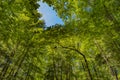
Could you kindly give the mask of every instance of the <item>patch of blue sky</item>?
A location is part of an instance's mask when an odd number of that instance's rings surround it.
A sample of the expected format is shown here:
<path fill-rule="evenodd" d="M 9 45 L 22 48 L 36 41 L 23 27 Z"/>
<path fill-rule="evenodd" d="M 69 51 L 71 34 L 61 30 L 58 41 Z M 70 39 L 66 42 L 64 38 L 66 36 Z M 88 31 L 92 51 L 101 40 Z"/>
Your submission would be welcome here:
<path fill-rule="evenodd" d="M 42 15 L 42 16 L 41 20 L 42 18 L 45 22 L 47 27 L 48 25 L 48 27 L 56 24 L 62 24 L 63 25 L 64 24 L 62 20 L 63 19 L 61 19 L 58 17 L 56 11 L 55 13 L 55 9 L 54 11 L 53 8 L 48 6 L 46 3 L 40 2 L 39 1 L 40 7 L 38 10 Z"/>

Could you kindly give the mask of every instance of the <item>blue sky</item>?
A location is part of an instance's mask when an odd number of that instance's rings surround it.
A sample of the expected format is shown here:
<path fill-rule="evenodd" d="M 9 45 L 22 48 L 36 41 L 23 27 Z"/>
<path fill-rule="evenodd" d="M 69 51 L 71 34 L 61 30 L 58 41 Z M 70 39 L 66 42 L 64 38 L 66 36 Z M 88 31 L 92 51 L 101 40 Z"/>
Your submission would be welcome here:
<path fill-rule="evenodd" d="M 56 24 L 63 24 L 63 21 L 58 17 L 56 12 L 54 11 L 52 7 L 50 7 L 45 3 L 39 2 L 40 6 L 41 7 L 37 10 L 42 14 L 42 18 L 41 19 L 45 20 L 46 26 L 50 26 Z"/>

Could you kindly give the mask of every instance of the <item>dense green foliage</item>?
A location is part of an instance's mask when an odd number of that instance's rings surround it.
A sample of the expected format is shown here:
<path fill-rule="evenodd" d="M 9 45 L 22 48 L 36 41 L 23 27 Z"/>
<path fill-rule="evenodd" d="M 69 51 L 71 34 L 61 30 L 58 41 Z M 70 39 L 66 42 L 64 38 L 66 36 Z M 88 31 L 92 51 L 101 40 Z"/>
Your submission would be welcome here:
<path fill-rule="evenodd" d="M 120 1 L 118 0 L 43 0 L 44 3 L 45 1 L 48 5 L 53 7 L 64 22 L 64 25 L 55 24 L 56 25 L 45 28 L 44 21 L 38 19 L 42 16 L 37 10 L 39 6 L 37 2 L 40 0 L 1 0 L 0 3 L 0 80 L 119 80 L 120 78 L 120 39 Z"/>
<path fill-rule="evenodd" d="M 34 80 L 32 79 L 37 77 L 40 70 L 37 66 L 38 64 L 35 63 L 36 57 L 32 55 L 37 55 L 37 53 L 40 54 L 40 50 L 37 48 L 41 45 L 36 42 L 34 38 L 36 36 L 35 31 L 36 31 L 38 27 L 43 27 L 44 26 L 44 22 L 38 18 L 42 16 L 38 13 L 37 8 L 40 6 L 37 4 L 37 0 L 4 0 L 0 1 L 0 80 Z M 42 28 L 41 29 L 38 30 L 42 30 Z"/>

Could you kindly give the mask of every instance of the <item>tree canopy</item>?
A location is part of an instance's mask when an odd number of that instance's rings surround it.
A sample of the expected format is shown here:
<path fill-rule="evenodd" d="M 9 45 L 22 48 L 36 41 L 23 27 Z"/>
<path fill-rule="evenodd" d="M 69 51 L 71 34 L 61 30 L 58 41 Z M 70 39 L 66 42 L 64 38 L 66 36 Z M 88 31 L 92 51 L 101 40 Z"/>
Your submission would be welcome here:
<path fill-rule="evenodd" d="M 0 3 L 0 80 L 119 80 L 120 78 L 120 39 L 120 1 L 118 0 L 42 0 L 42 1 L 46 3 L 50 6 L 52 6 L 57 13 L 60 18 L 64 21 L 64 25 L 57 24 L 52 26 L 45 26 L 44 20 L 41 20 L 42 15 L 37 10 L 40 6 L 38 3 L 40 0 L 1 0 Z"/>

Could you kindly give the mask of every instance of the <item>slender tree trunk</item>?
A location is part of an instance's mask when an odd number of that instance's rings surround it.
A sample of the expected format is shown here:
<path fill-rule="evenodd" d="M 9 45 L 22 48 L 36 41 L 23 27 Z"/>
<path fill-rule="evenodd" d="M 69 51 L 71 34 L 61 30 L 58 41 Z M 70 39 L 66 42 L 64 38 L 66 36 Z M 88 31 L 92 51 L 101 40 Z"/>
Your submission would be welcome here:
<path fill-rule="evenodd" d="M 81 60 L 83 70 L 86 72 L 86 69 L 84 64 Z M 88 80 L 88 75 L 86 73 L 86 80 Z"/>
<path fill-rule="evenodd" d="M 99 77 L 98 73 L 96 67 L 96 66 L 94 62 L 95 61 L 92 61 L 93 65 L 93 69 L 95 73 L 97 80 Z"/>
<path fill-rule="evenodd" d="M 118 78 L 118 74 L 116 68 L 115 71 L 114 69 L 115 73 L 116 80 L 120 80 Z"/>
<path fill-rule="evenodd" d="M 111 74 L 116 78 L 114 79 L 118 80 L 118 77 L 116 68 L 114 66 L 110 66 L 111 72 Z"/>
<path fill-rule="evenodd" d="M 25 53 L 22 58 L 20 62 L 16 71 L 13 76 L 14 76 L 14 79 L 16 77 L 18 73 L 20 68 L 21 68 L 23 61 L 24 61 L 27 54 L 28 53 Z"/>
<path fill-rule="evenodd" d="M 10 70 L 8 77 L 7 75 L 7 79 L 11 80 L 12 74 L 14 74 L 14 68 L 12 68 L 11 71 Z"/>
<path fill-rule="evenodd" d="M 53 58 L 53 65 L 54 71 L 54 75 L 56 79 L 57 80 L 58 80 L 57 73 L 56 66 L 54 58 L 54 55 Z"/>
<path fill-rule="evenodd" d="M 68 69 L 67 67 L 66 74 L 66 80 L 69 80 L 69 74 Z"/>
<path fill-rule="evenodd" d="M 7 79 L 11 80 L 15 72 L 15 67 L 12 67 L 10 73 L 9 71 L 9 76 L 8 74 Z M 20 57 L 21 59 L 22 55 L 20 55 L 14 65 L 17 66 L 17 65 L 20 61 Z"/>
<path fill-rule="evenodd" d="M 63 48 L 64 48 L 72 50 L 76 52 L 82 56 L 85 62 L 88 73 L 90 80 L 93 80 L 92 75 L 89 68 L 88 62 L 85 55 L 78 50 L 74 48 L 69 47 L 65 47 L 61 45 L 59 45 Z"/>
<path fill-rule="evenodd" d="M 28 77 L 29 79 L 30 69 L 30 65 L 29 65 L 26 75 L 25 80 L 29 80 Z"/>
<path fill-rule="evenodd" d="M 15 48 L 13 49 L 9 57 L 8 55 L 6 58 L 7 60 L 5 65 L 2 70 L 0 74 L 0 80 L 4 80 L 2 79 L 5 78 L 5 76 L 9 67 L 10 67 L 10 64 L 12 59 L 10 58 L 14 58 L 15 53 L 18 47 L 20 42 L 18 41 Z"/>
<path fill-rule="evenodd" d="M 107 59 L 106 56 L 101 53 L 104 53 L 104 52 L 100 45 L 95 41 L 95 43 L 97 47 L 100 51 L 100 52 L 102 55 L 102 56 L 105 61 L 107 65 L 110 70 L 112 78 L 113 77 L 114 77 L 113 73 L 114 75 L 114 71 L 112 67 L 109 63 L 108 57 Z M 117 74 L 114 76 L 116 76 L 115 79 L 118 80 Z"/>
<path fill-rule="evenodd" d="M 72 68 L 69 62 L 69 80 L 71 80 L 71 75 L 72 77 L 71 72 L 72 74 Z"/>
<path fill-rule="evenodd" d="M 61 71 L 60 72 L 60 76 L 61 80 L 64 80 L 62 79 L 62 75 L 63 71 L 62 73 L 63 69 L 62 65 L 63 61 L 61 61 L 60 67 Z"/>
<path fill-rule="evenodd" d="M 9 61 L 7 61 L 4 67 L 1 72 L 0 76 L 0 80 L 4 80 L 2 79 L 5 78 L 5 75 L 8 69 L 10 64 L 9 65 Z"/>

